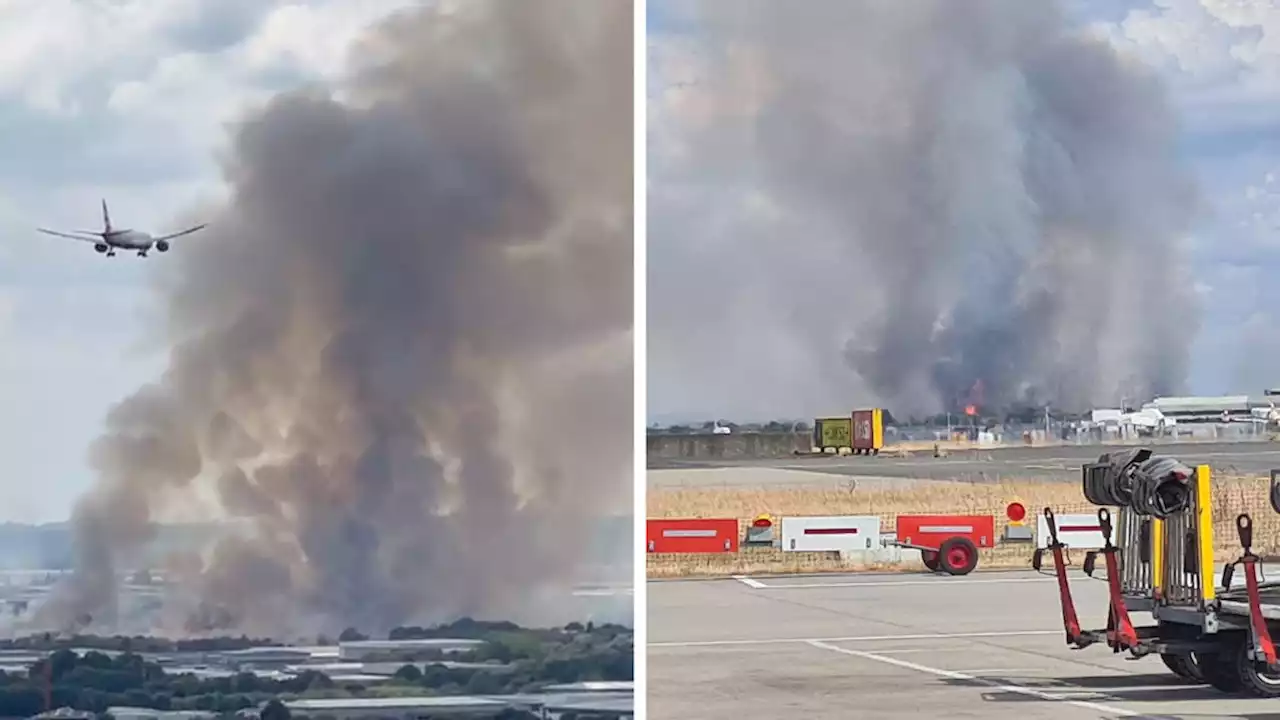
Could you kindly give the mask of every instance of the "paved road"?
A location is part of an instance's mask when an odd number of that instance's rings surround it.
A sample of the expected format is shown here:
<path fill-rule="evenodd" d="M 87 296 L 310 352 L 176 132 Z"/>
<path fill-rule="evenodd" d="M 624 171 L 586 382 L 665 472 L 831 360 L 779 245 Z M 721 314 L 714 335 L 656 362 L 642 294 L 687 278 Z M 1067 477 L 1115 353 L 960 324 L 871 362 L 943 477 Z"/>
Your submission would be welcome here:
<path fill-rule="evenodd" d="M 1109 448 L 1097 445 L 1041 447 L 1020 447 L 998 448 L 954 452 L 945 458 L 934 458 L 926 452 L 906 458 L 872 457 L 779 458 L 774 459 L 650 461 L 650 470 L 688 470 L 718 468 L 772 468 L 851 477 L 945 479 L 977 480 L 1006 478 L 1075 480 L 1079 478 L 1080 465 L 1094 459 Z M 1238 442 L 1234 443 L 1184 443 L 1158 445 L 1158 451 L 1192 464 L 1208 463 L 1218 472 L 1265 475 L 1273 468 L 1280 468 L 1280 444 L 1261 442 Z M 662 486 L 673 473 L 649 472 L 650 486 Z M 723 484 L 723 479 L 705 473 L 707 484 Z M 684 473 L 678 484 L 697 484 L 697 479 L 689 480 L 692 474 Z"/>
<path fill-rule="evenodd" d="M 871 575 L 771 578 L 753 581 L 656 581 L 648 583 L 648 716 L 654 720 L 767 718 L 787 717 L 838 720 L 853 718 L 980 718 L 987 720 L 1134 718 L 1280 718 L 1280 701 L 1229 697 L 1203 686 L 1182 685 L 1156 657 L 1130 662 L 1102 647 L 1073 651 L 1064 645 L 1054 580 L 1029 572 L 981 573 L 962 578 L 914 575 Z M 1091 625 L 1102 623 L 1106 605 L 1104 583 L 1079 579 L 1076 594 L 1082 620 Z"/>

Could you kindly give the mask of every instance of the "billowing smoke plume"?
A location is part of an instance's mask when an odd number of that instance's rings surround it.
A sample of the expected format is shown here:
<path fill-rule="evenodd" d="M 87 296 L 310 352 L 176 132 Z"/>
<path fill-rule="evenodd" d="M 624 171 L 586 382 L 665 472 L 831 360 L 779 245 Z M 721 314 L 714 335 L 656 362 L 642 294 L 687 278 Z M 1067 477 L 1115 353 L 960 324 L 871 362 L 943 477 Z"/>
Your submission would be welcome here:
<path fill-rule="evenodd" d="M 183 594 L 166 603 L 175 631 L 233 629 L 272 635 L 355 626 L 370 632 L 407 622 L 439 622 L 464 613 L 536 621 L 553 617 L 559 607 L 530 607 L 535 597 L 567 597 L 568 583 L 585 580 L 607 514 L 631 514 L 632 328 L 632 7 L 624 0 L 465 1 L 394 15 L 367 35 L 350 53 L 360 61 L 335 97 L 318 90 L 284 93 L 236 129 L 225 171 L 232 195 L 226 205 L 206 216 L 212 227 L 151 261 L 174 267 L 158 299 L 167 314 L 171 361 L 163 377 L 109 411 L 106 430 L 90 453 L 101 480 L 76 508 L 76 574 L 44 612 L 47 623 L 91 622 L 103 628 L 122 621 L 115 582 L 153 534 L 156 520 L 179 514 L 217 514 L 238 521 L 238 531 L 203 555 L 175 559 L 165 570 Z M 629 578 L 630 553 L 623 549 L 610 555 Z M 556 584 L 565 594 L 537 595 Z"/>
<path fill-rule="evenodd" d="M 715 411 L 724 418 L 840 411 L 879 402 L 901 415 L 952 410 L 974 401 L 990 406 L 1046 401 L 1068 409 L 1174 391 L 1183 382 L 1196 321 L 1194 292 L 1183 262 L 1182 240 L 1195 213 L 1196 193 L 1177 155 L 1177 126 L 1160 85 L 1146 72 L 1066 20 L 1052 2 L 915 0 L 903 2 L 704 0 L 660 6 L 670 12 L 692 6 L 690 15 L 663 18 L 679 30 L 656 41 L 650 143 L 649 301 L 651 413 Z"/>

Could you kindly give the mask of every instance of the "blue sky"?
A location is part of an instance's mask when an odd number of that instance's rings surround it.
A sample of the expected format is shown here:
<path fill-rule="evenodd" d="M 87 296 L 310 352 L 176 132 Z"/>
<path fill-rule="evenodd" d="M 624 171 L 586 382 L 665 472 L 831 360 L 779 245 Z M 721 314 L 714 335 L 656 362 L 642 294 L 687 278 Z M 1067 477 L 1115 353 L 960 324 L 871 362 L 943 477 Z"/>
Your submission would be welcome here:
<path fill-rule="evenodd" d="M 65 518 L 72 501 L 93 480 L 84 459 L 109 407 L 163 372 L 166 346 L 159 332 L 158 296 L 152 289 L 164 274 L 166 256 L 103 258 L 86 245 L 35 234 L 34 226 L 90 230 L 100 226 L 99 197 L 109 200 L 114 224 L 156 232 L 173 229 L 223 192 L 217 157 L 227 138 L 226 124 L 276 92 L 301 84 L 340 77 L 346 48 L 360 28 L 413 0 L 310 0 L 117 0 L 108 4 L 78 0 L 21 0 L 0 4 L 0 196 L 0 484 L 0 520 L 41 521 Z"/>
<path fill-rule="evenodd" d="M 1062 5 L 1079 30 L 1101 36 L 1123 54 L 1154 69 L 1165 82 L 1182 125 L 1181 150 L 1197 181 L 1206 206 L 1189 239 L 1196 282 L 1202 296 L 1203 327 L 1194 337 L 1189 389 L 1199 394 L 1259 392 L 1266 386 L 1280 385 L 1280 322 L 1275 310 L 1280 297 L 1272 281 L 1280 267 L 1280 1 L 1227 2 L 1220 0 L 1069 0 Z M 648 9 L 650 29 L 649 97 L 650 147 L 654 147 L 654 133 L 675 133 L 665 101 L 673 92 L 672 79 L 690 77 L 690 56 L 707 49 L 697 47 L 696 27 L 679 17 L 680 0 L 651 0 Z M 691 393 L 674 378 L 667 378 L 667 391 L 660 390 L 664 380 L 650 372 L 650 418 L 686 417 L 691 408 L 682 404 Z M 683 80 L 683 91 L 691 98 L 700 93 L 697 80 Z M 667 53 L 683 40 L 696 49 Z M 650 251 L 650 275 L 660 272 Z M 654 339 L 649 340 L 652 365 Z"/>

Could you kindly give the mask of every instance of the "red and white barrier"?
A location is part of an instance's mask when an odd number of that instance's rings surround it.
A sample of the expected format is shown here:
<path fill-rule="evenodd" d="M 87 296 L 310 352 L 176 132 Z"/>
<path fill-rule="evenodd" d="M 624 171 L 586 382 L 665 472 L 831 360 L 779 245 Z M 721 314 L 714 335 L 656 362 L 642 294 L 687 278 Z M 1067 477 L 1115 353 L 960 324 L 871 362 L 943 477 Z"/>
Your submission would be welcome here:
<path fill-rule="evenodd" d="M 937 550 L 945 540 L 954 537 L 963 537 L 968 539 L 978 548 L 992 548 L 995 541 L 994 517 L 990 515 L 899 515 L 896 520 L 896 535 L 898 543 L 904 546 Z"/>
<path fill-rule="evenodd" d="M 1070 548 L 1089 549 L 1099 549 L 1104 547 L 1104 536 L 1096 514 L 1084 513 L 1084 514 L 1055 515 L 1059 541 Z M 1042 549 L 1047 548 L 1050 541 L 1050 535 L 1047 523 L 1042 513 L 1038 516 L 1037 531 L 1037 547 Z M 1113 523 L 1111 530 L 1111 540 L 1115 544 L 1118 523 Z"/>
<path fill-rule="evenodd" d="M 647 523 L 647 552 L 652 553 L 732 553 L 738 551 L 738 521 L 734 519 L 649 519 Z"/>
<path fill-rule="evenodd" d="M 847 551 L 868 550 L 880 547 L 880 520 L 878 516 L 797 516 L 782 518 L 782 550 L 802 552 Z"/>

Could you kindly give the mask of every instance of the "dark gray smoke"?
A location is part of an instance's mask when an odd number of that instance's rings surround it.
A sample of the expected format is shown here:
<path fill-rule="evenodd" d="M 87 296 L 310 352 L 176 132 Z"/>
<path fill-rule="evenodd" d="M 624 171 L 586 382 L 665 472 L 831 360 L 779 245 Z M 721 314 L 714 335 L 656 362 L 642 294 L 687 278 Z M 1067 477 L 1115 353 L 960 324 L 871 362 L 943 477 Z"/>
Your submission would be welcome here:
<path fill-rule="evenodd" d="M 470 0 L 396 15 L 372 30 L 352 51 L 352 75 L 336 101 L 325 89 L 284 93 L 237 128 L 225 171 L 232 198 L 207 217 L 212 227 L 151 261 L 174 268 L 160 295 L 173 347 L 165 376 L 115 407 L 91 455 L 101 480 L 75 509 L 77 560 L 74 578 L 45 610 L 44 623 L 120 624 L 116 582 L 165 516 L 216 514 L 240 521 L 237 532 L 201 557 L 174 558 L 168 578 L 184 589 L 165 606 L 181 632 L 234 629 L 271 635 L 355 626 L 368 631 L 471 614 L 536 621 L 556 616 L 556 606 L 531 607 L 534 591 L 586 579 L 604 516 L 631 513 L 632 383 L 632 10 L 630 2 Z M 630 550 L 619 547 L 610 560 L 630 568 Z"/>
<path fill-rule="evenodd" d="M 1068 409 L 1176 391 L 1183 382 L 1196 325 L 1196 303 L 1181 244 L 1194 214 L 1197 195 L 1177 153 L 1178 129 L 1160 84 L 1144 70 L 1068 23 L 1053 2 L 916 0 L 897 2 L 703 0 L 662 5 L 693 9 L 683 24 L 697 29 L 694 37 L 660 40 L 651 111 L 650 340 L 651 411 L 778 417 L 882 404 L 901 415 L 953 410 L 971 402 L 997 407 L 1017 402 L 1049 402 Z"/>

